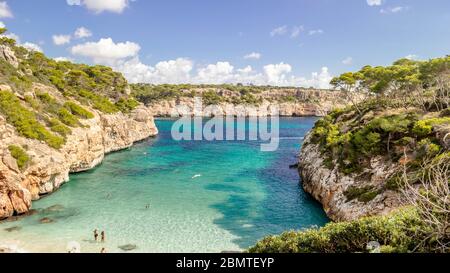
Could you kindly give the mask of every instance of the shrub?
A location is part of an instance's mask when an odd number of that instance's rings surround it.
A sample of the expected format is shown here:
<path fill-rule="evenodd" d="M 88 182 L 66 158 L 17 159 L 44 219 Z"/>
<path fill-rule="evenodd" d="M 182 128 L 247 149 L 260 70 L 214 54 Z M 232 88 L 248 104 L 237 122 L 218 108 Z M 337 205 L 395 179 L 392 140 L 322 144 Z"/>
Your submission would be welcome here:
<path fill-rule="evenodd" d="M 58 111 L 57 115 L 58 115 L 60 121 L 65 124 L 72 127 L 76 127 L 79 126 L 79 122 L 77 118 L 65 108 L 60 108 Z"/>
<path fill-rule="evenodd" d="M 30 96 L 25 96 L 25 100 L 33 109 L 37 110 L 41 110 L 40 104 L 37 100 Z"/>
<path fill-rule="evenodd" d="M 429 125 L 426 120 L 421 120 L 417 122 L 416 123 L 414 126 L 413 131 L 414 135 L 415 134 L 419 137 L 425 137 L 431 134 L 433 130 L 433 126 Z"/>
<path fill-rule="evenodd" d="M 77 104 L 73 102 L 66 102 L 64 105 L 64 107 L 68 109 L 72 114 L 80 117 L 84 119 L 90 119 L 94 118 L 94 114 L 90 112 L 84 108 Z"/>
<path fill-rule="evenodd" d="M 17 162 L 18 167 L 22 170 L 26 168 L 30 160 L 30 158 L 27 154 L 21 147 L 14 145 L 10 145 L 8 148 L 13 158 L 15 158 Z"/>
<path fill-rule="evenodd" d="M 450 117 L 444 117 L 440 118 L 436 118 L 421 120 L 416 122 L 414 126 L 413 131 L 417 136 L 421 137 L 425 137 L 431 134 L 433 131 L 434 126 L 436 126 L 444 124 L 450 124 Z"/>
<path fill-rule="evenodd" d="M 372 186 L 368 186 L 360 188 L 354 186 L 350 186 L 344 193 L 347 199 L 347 201 L 351 201 L 356 199 L 361 202 L 366 203 L 370 202 L 371 201 L 377 196 L 380 194 L 380 191 L 376 190 Z"/>
<path fill-rule="evenodd" d="M 140 103 L 133 99 L 127 99 L 121 98 L 116 104 L 116 105 L 120 111 L 124 113 L 128 113 L 135 109 L 139 104 Z"/>
<path fill-rule="evenodd" d="M 57 149 L 61 147 L 64 143 L 64 139 L 60 137 L 54 135 L 49 132 L 43 125 L 39 123 L 34 113 L 30 111 L 21 105 L 20 102 L 16 96 L 10 92 L 6 91 L 0 91 L 0 110 L 5 116 L 8 122 L 14 126 L 20 135 L 28 138 L 40 140 L 45 141 L 49 146 Z"/>
<path fill-rule="evenodd" d="M 94 108 L 102 112 L 107 114 L 111 114 L 119 112 L 119 109 L 107 98 L 103 96 L 99 95 L 96 94 L 90 91 L 83 89 L 82 89 L 78 91 L 78 95 L 89 100 L 92 104 Z"/>
<path fill-rule="evenodd" d="M 223 103 L 223 98 L 220 96 L 215 92 L 211 90 L 206 92 L 204 92 L 202 98 L 203 96 L 203 103 L 206 105 L 216 105 L 221 103 L 222 101 Z"/>
<path fill-rule="evenodd" d="M 368 252 L 367 248 L 367 244 L 372 241 L 376 241 L 382 244 L 382 248 L 393 252 L 408 252 L 412 251 L 421 252 L 428 252 L 434 250 L 427 244 L 423 244 L 424 234 L 428 228 L 421 220 L 417 212 L 411 208 L 398 211 L 387 216 L 370 217 L 350 222 L 335 223 L 331 223 L 320 229 L 310 229 L 298 232 L 293 231 L 284 233 L 279 236 L 273 236 L 267 237 L 259 242 L 253 247 L 249 249 L 249 253 L 341 253 Z"/>
<path fill-rule="evenodd" d="M 70 128 L 66 126 L 58 120 L 53 118 L 49 120 L 49 126 L 52 131 L 57 133 L 62 136 L 65 137 L 71 133 L 72 132 Z"/>

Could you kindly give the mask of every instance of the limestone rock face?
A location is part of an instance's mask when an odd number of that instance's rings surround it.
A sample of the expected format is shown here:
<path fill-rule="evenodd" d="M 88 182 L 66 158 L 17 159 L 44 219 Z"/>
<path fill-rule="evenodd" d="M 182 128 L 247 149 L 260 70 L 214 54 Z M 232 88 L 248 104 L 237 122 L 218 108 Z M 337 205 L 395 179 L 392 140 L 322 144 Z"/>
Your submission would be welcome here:
<path fill-rule="evenodd" d="M 380 215 L 384 215 L 401 206 L 402 202 L 400 195 L 398 192 L 388 190 L 384 191 L 375 198 L 369 202 L 365 203 L 356 200 L 348 201 L 344 193 L 351 186 L 363 187 L 367 186 L 371 186 L 375 187 L 380 186 L 385 182 L 387 178 L 395 172 L 395 168 L 391 165 L 378 158 L 373 159 L 371 163 L 370 169 L 366 170 L 364 177 L 352 176 L 347 176 L 339 172 L 337 167 L 331 170 L 325 166 L 323 157 L 321 153 L 318 145 L 311 143 L 310 136 L 306 136 L 300 156 L 299 165 L 299 169 L 304 189 L 323 205 L 325 211 L 330 218 L 335 221 L 352 221 L 367 216 Z"/>
<path fill-rule="evenodd" d="M 19 66 L 19 62 L 15 54 L 11 48 L 5 45 L 0 45 L 0 58 L 4 59 L 6 61 L 16 68 L 20 67 Z"/>
<path fill-rule="evenodd" d="M 68 136 L 66 144 L 59 150 L 52 149 L 42 142 L 21 137 L 17 133 L 14 127 L 6 123 L 5 119 L 0 114 L 0 220 L 14 215 L 26 213 L 31 209 L 32 201 L 39 199 L 41 195 L 50 193 L 58 189 L 61 185 L 69 180 L 69 173 L 80 172 L 93 168 L 103 161 L 105 154 L 129 147 L 134 143 L 158 134 L 151 112 L 145 106 L 141 106 L 129 114 L 117 114 L 107 115 L 93 111 L 96 116 L 92 119 L 82 121 L 84 126 L 79 128 L 73 128 L 72 134 Z M 26 170 L 20 171 L 15 160 L 11 157 L 8 148 L 12 144 L 27 147 L 27 154 L 31 157 L 31 162 Z"/>
<path fill-rule="evenodd" d="M 194 115 L 207 117 L 228 115 L 233 116 L 266 116 L 278 113 L 281 116 L 324 116 L 335 108 L 343 107 L 349 104 L 349 101 L 345 94 L 339 91 L 303 89 L 299 90 L 294 88 L 292 89 L 272 89 L 264 91 L 260 94 L 254 95 L 262 101 L 258 106 L 250 105 L 235 105 L 231 103 L 222 103 L 213 107 L 209 107 L 205 105 L 201 105 L 199 110 L 195 98 L 186 97 L 182 97 L 176 100 L 174 99 L 155 102 L 148 105 L 153 115 L 160 117 L 177 117 L 183 115 Z M 231 91 L 217 91 L 221 96 L 229 99 L 238 96 Z M 282 102 L 285 97 L 296 98 L 291 102 Z M 354 98 L 355 101 L 361 101 L 364 97 L 360 95 Z M 198 93 L 204 92 L 206 90 L 194 90 Z"/>

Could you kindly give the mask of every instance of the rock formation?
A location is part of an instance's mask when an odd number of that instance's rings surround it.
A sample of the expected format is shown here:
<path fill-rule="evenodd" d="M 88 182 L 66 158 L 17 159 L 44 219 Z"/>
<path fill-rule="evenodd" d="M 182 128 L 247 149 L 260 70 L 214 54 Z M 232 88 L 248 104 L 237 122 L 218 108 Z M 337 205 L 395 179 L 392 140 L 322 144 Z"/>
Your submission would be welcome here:
<path fill-rule="evenodd" d="M 296 116 L 324 116 L 335 108 L 347 106 L 349 101 L 345 94 L 339 91 L 304 89 L 271 88 L 253 96 L 262 101 L 257 105 L 250 105 L 242 104 L 236 105 L 232 103 L 221 103 L 211 108 L 210 111 L 199 111 L 195 109 L 198 105 L 195 98 L 187 97 L 183 97 L 176 99 L 157 101 L 148 105 L 153 115 L 159 117 L 175 117 L 183 115 L 194 115 L 207 117 L 228 115 L 233 116 L 266 116 L 278 112 L 280 116 L 285 116 L 289 117 Z M 232 91 L 225 92 L 218 89 L 214 91 L 224 98 L 228 99 L 241 96 Z M 198 95 L 206 90 L 200 89 L 193 89 Z M 363 94 L 354 99 L 358 101 L 362 100 Z M 207 105 L 201 105 L 206 109 Z M 286 98 L 291 98 L 287 102 Z"/>
<path fill-rule="evenodd" d="M 157 129 L 150 111 L 142 106 L 137 108 L 131 114 L 102 114 L 97 111 L 90 110 L 95 113 L 95 118 L 83 121 L 83 127 L 73 129 L 72 134 L 68 136 L 66 144 L 59 150 L 52 149 L 45 143 L 35 140 L 24 138 L 18 135 L 14 127 L 8 124 L 1 115 L 0 118 L 0 219 L 28 212 L 31 208 L 33 200 L 37 200 L 43 195 L 48 194 L 58 189 L 61 185 L 69 180 L 69 174 L 84 171 L 93 168 L 102 162 L 105 154 L 127 148 L 137 142 L 157 134 Z M 19 170 L 16 162 L 8 150 L 8 145 L 19 145 L 27 148 L 27 153 L 31 158 L 31 162 L 25 170 Z"/>
<path fill-rule="evenodd" d="M 365 216 L 384 215 L 399 207 L 401 204 L 400 193 L 393 191 L 385 191 L 381 193 L 369 202 L 365 203 L 356 200 L 348 201 L 345 192 L 349 187 L 353 186 L 364 187 L 370 185 L 379 185 L 385 182 L 387 178 L 393 174 L 396 169 L 391 164 L 387 164 L 381 157 L 372 159 L 371 168 L 366 170 L 365 175 L 345 175 L 340 172 L 337 167 L 330 169 L 325 165 L 325 161 L 318 145 L 311 143 L 311 134 L 305 138 L 300 156 L 299 165 L 299 169 L 304 189 L 323 205 L 325 211 L 330 218 L 335 221 L 349 221 L 358 219 Z"/>

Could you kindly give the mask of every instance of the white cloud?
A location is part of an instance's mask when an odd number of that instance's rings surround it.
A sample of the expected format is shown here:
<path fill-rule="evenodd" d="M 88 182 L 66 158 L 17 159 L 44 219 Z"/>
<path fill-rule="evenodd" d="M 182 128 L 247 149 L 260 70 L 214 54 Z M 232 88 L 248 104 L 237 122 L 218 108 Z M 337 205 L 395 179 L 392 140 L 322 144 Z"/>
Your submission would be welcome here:
<path fill-rule="evenodd" d="M 399 6 L 395 6 L 397 7 L 390 7 L 383 9 L 380 10 L 380 13 L 385 14 L 393 14 L 401 12 L 407 10 L 407 7 Z"/>
<path fill-rule="evenodd" d="M 89 10 L 94 12 L 98 14 L 103 12 L 106 11 L 116 13 L 122 13 L 128 6 L 130 1 L 128 0 L 66 0 L 67 4 L 73 6 L 73 5 L 82 6 L 86 7 Z"/>
<path fill-rule="evenodd" d="M 1 20 L 0 23 L 0 28 L 5 28 L 6 26 Z"/>
<path fill-rule="evenodd" d="M 81 27 L 79 28 L 75 31 L 74 36 L 79 39 L 91 37 L 93 35 L 92 32 L 88 29 L 84 27 Z"/>
<path fill-rule="evenodd" d="M 353 59 L 352 57 L 348 57 L 346 58 L 341 62 L 345 65 L 352 65 L 353 63 Z"/>
<path fill-rule="evenodd" d="M 34 43 L 28 42 L 26 42 L 20 45 L 27 49 L 31 51 L 42 52 L 43 52 L 43 49 L 38 45 Z"/>
<path fill-rule="evenodd" d="M 323 66 L 320 73 L 314 72 L 312 74 L 310 79 L 305 78 L 301 77 L 297 78 L 294 77 L 292 80 L 293 84 L 291 85 L 296 86 L 311 87 L 323 89 L 327 89 L 330 88 L 330 81 L 331 81 L 333 77 L 329 72 L 328 68 Z"/>
<path fill-rule="evenodd" d="M 407 59 L 412 60 L 418 60 L 420 59 L 418 55 L 414 54 L 411 54 L 404 57 Z"/>
<path fill-rule="evenodd" d="M 66 61 L 73 62 L 74 60 L 70 58 L 66 57 L 57 57 L 52 59 L 56 60 L 54 61 L 60 62 L 64 62 Z"/>
<path fill-rule="evenodd" d="M 110 38 L 104 38 L 96 42 L 89 42 L 82 44 L 77 45 L 71 48 L 71 54 L 91 58 L 95 63 L 112 64 L 116 61 L 130 57 L 136 57 L 141 47 L 137 44 L 129 41 L 122 43 L 116 43 Z"/>
<path fill-rule="evenodd" d="M 283 26 L 281 26 L 276 28 L 271 31 L 270 35 L 273 37 L 279 35 L 283 35 L 287 33 L 288 29 L 289 28 L 285 25 Z"/>
<path fill-rule="evenodd" d="M 237 71 L 242 74 L 249 74 L 253 72 L 253 68 L 251 66 L 247 66 L 241 69 L 238 69 Z"/>
<path fill-rule="evenodd" d="M 253 53 L 250 53 L 244 56 L 244 59 L 246 59 L 259 60 L 260 59 L 262 55 L 260 53 L 256 52 L 251 52 Z"/>
<path fill-rule="evenodd" d="M 21 40 L 21 39 L 17 34 L 13 33 L 8 33 L 0 35 L 0 37 L 4 37 L 8 38 L 13 39 L 15 40 L 17 45 L 25 48 L 32 51 L 43 52 L 43 50 L 41 46 L 35 43 L 30 42 L 26 42 L 22 43 Z M 3 22 L 0 22 L 0 26 L 1 24 Z"/>
<path fill-rule="evenodd" d="M 320 73 L 312 73 L 310 78 L 300 77 L 292 75 L 292 69 L 291 65 L 284 63 L 266 65 L 261 72 L 257 72 L 250 66 L 237 69 L 230 63 L 226 61 L 222 61 L 212 64 L 203 65 L 194 70 L 194 62 L 186 58 L 179 58 L 174 60 L 164 61 L 160 62 L 153 66 L 147 65 L 141 62 L 138 56 L 119 60 L 113 65 L 114 69 L 123 73 L 128 80 L 133 83 L 146 83 L 161 84 L 165 83 L 176 84 L 182 83 L 205 84 L 240 83 L 262 85 L 287 86 L 295 86 L 325 88 L 330 88 L 329 83 L 332 78 L 325 66 Z"/>
<path fill-rule="evenodd" d="M 367 0 L 367 4 L 370 6 L 379 6 L 383 4 L 383 0 Z"/>
<path fill-rule="evenodd" d="M 308 33 L 310 36 L 319 34 L 323 34 L 325 32 L 321 29 L 316 29 L 318 30 L 310 30 Z"/>
<path fill-rule="evenodd" d="M 294 38 L 298 37 L 300 33 L 304 31 L 304 26 L 294 26 L 292 29 L 291 34 L 291 38 Z"/>
<path fill-rule="evenodd" d="M 212 82 L 223 83 L 230 82 L 233 76 L 234 67 L 228 62 L 218 62 L 215 64 L 210 64 L 205 67 L 199 69 L 197 73 L 196 82 L 201 83 L 214 83 Z"/>
<path fill-rule="evenodd" d="M 71 36 L 69 35 L 54 35 L 52 36 L 53 42 L 54 44 L 60 46 L 58 45 L 62 45 L 69 44 L 71 40 Z"/>
<path fill-rule="evenodd" d="M 13 33 L 6 33 L 8 34 L 4 34 L 0 35 L 0 37 L 6 37 L 12 39 L 14 39 L 19 45 L 20 43 L 20 38 L 17 34 Z"/>
<path fill-rule="evenodd" d="M 13 14 L 9 7 L 9 6 L 6 1 L 1 1 L 0 4 L 0 18 L 12 18 L 13 16 Z"/>
<path fill-rule="evenodd" d="M 286 80 L 286 74 L 290 73 L 292 71 L 292 67 L 288 64 L 286 64 L 282 62 L 283 63 L 277 64 L 272 64 L 264 66 L 264 72 L 267 78 L 267 80 L 268 84 L 275 85 L 282 85 Z"/>
<path fill-rule="evenodd" d="M 163 61 L 158 63 L 153 67 L 142 63 L 137 56 L 127 60 L 122 60 L 118 61 L 114 68 L 123 73 L 128 80 L 133 83 L 138 83 L 142 82 L 147 83 L 153 83 L 157 84 L 168 83 L 172 84 L 187 83 L 191 82 L 191 76 L 190 74 L 193 68 L 193 62 L 185 58 L 179 58 L 175 60 Z"/>
<path fill-rule="evenodd" d="M 146 83 L 161 84 L 166 83 L 177 84 L 181 83 L 204 84 L 238 83 L 262 85 L 287 86 L 297 86 L 327 88 L 331 79 L 330 75 L 327 68 L 323 68 L 320 73 L 312 73 L 311 78 L 299 77 L 292 75 L 292 66 L 283 62 L 276 64 L 269 64 L 263 67 L 261 72 L 255 71 L 250 65 L 242 68 L 235 68 L 229 61 L 221 61 L 211 64 L 195 66 L 193 61 L 187 58 L 179 58 L 171 60 L 159 62 L 152 66 L 143 63 L 139 57 L 140 46 L 132 42 L 116 43 L 110 38 L 105 38 L 95 42 L 89 42 L 71 47 L 71 54 L 89 58 L 95 63 L 110 65 L 115 70 L 123 73 L 128 80 L 133 83 Z M 249 54 L 254 58 L 260 53 L 254 52 Z"/>

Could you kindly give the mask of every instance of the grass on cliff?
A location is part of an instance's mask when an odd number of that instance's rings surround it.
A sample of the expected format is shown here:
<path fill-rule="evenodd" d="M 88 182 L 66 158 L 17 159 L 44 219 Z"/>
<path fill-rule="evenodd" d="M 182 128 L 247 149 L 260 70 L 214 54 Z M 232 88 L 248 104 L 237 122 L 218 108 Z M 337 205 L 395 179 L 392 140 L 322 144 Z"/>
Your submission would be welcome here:
<path fill-rule="evenodd" d="M 8 123 L 12 124 L 20 135 L 27 138 L 40 140 L 46 142 L 49 146 L 57 149 L 61 148 L 65 141 L 62 137 L 53 134 L 46 129 L 37 119 L 35 113 L 22 106 L 19 99 L 12 93 L 8 91 L 0 91 L 0 112 L 5 116 Z"/>
<path fill-rule="evenodd" d="M 27 153 L 21 147 L 14 145 L 10 145 L 8 148 L 10 152 L 12 157 L 15 158 L 18 166 L 21 170 L 25 169 L 30 161 L 31 160 Z"/>

